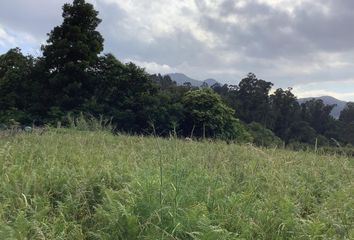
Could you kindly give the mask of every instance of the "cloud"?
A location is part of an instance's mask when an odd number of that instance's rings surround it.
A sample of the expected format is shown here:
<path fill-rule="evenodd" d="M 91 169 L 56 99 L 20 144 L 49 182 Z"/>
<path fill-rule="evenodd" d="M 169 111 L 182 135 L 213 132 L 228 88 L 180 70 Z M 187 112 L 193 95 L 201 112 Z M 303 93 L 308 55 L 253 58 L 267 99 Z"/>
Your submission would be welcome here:
<path fill-rule="evenodd" d="M 310 90 L 308 91 L 300 92 L 296 94 L 298 98 L 320 97 L 323 96 L 331 96 L 336 98 L 340 100 L 347 101 L 353 101 L 354 97 L 354 92 L 343 93 L 339 92 L 332 91 L 324 89 L 320 89 L 318 90 Z M 294 91 L 295 93 L 297 92 L 295 91 Z"/>
<path fill-rule="evenodd" d="M 318 83 L 320 82 L 314 82 L 306 84 L 296 85 L 294 86 L 293 91 L 297 96 L 301 98 L 308 97 L 331 96 L 332 96 L 341 100 L 353 101 L 354 97 L 354 89 L 351 87 L 354 86 L 354 79 L 338 79 L 334 80 Z"/>
<path fill-rule="evenodd" d="M 20 46 L 28 46 L 27 50 L 34 55 L 38 55 L 36 50 L 30 47 L 31 44 L 35 44 L 37 43 L 37 39 L 31 35 L 25 32 L 13 32 L 8 30 L 0 25 L 0 51 L 5 52 L 7 52 L 10 48 L 14 48 Z"/>
<path fill-rule="evenodd" d="M 5 30 L 5 29 L 2 28 L 0 24 L 0 47 L 5 48 L 7 46 L 15 45 L 16 43 L 16 39 L 8 34 Z"/>
<path fill-rule="evenodd" d="M 130 59 L 125 59 L 124 62 L 132 62 L 141 67 L 146 68 L 144 69 L 150 73 L 155 74 L 161 73 L 159 74 L 166 74 L 174 72 L 179 72 L 178 69 L 177 69 L 165 64 L 159 64 L 155 62 L 149 62 L 136 60 Z"/>
<path fill-rule="evenodd" d="M 61 8 L 64 3 L 68 1 L 64 0 L 57 0 L 53 1 L 41 0 L 13 0 L 9 1 L 2 1 L 0 4 L 0 23 L 10 29 L 13 29 L 13 31 L 28 32 L 34 35 L 38 35 L 39 38 L 46 38 L 45 33 L 49 32 L 54 26 L 60 24 L 61 20 Z"/>
<path fill-rule="evenodd" d="M 354 21 L 354 0 L 325 0 L 321 1 L 301 0 L 184 0 L 175 1 L 155 0 L 87 0 L 95 5 L 103 21 L 99 28 L 105 39 L 105 52 L 111 52 L 121 59 L 133 60 L 153 72 L 179 71 L 198 79 L 215 78 L 222 82 L 236 84 L 247 72 L 255 72 L 260 78 L 274 82 L 277 87 L 287 87 L 316 82 L 320 83 L 351 78 L 354 74 L 354 32 L 350 30 Z M 49 1 L 45 0 L 14 0 L 0 2 L 0 50 L 4 52 L 6 48 L 15 44 L 30 49 L 36 49 L 46 38 L 46 34 L 55 26 L 61 23 L 61 7 L 66 0 Z M 34 41 L 20 40 L 23 36 L 30 36 Z M 354 87 L 347 86 L 354 91 Z"/>

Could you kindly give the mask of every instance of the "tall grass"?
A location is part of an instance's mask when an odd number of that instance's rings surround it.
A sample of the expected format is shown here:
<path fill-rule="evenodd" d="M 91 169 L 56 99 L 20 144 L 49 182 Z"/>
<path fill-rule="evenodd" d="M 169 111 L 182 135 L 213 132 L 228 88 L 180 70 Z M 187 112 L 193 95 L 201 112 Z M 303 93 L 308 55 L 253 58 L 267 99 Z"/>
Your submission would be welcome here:
<path fill-rule="evenodd" d="M 89 131 L 79 131 L 71 129 L 50 129 L 46 131 L 0 136 L 0 239 L 354 239 L 354 158 L 325 155 L 318 155 L 308 152 L 294 152 L 281 149 L 261 149 L 248 145 L 242 146 L 217 142 L 188 142 L 172 137 L 168 140 L 158 138 L 120 135 L 116 136 L 105 130 Z"/>

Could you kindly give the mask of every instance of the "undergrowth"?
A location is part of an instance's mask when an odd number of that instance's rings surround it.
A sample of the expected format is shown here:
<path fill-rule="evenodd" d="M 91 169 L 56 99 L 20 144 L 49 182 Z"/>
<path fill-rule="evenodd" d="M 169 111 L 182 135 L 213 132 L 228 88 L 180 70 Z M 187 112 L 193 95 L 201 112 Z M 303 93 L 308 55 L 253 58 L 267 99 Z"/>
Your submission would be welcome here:
<path fill-rule="evenodd" d="M 295 152 L 278 149 L 264 149 L 246 145 L 242 146 L 220 142 L 195 142 L 179 140 L 175 138 L 166 139 L 112 134 L 108 131 L 80 131 L 73 129 L 47 129 L 46 131 L 0 136 L 0 239 L 211 239 L 354 239 L 354 158 L 320 155 L 308 152 Z"/>

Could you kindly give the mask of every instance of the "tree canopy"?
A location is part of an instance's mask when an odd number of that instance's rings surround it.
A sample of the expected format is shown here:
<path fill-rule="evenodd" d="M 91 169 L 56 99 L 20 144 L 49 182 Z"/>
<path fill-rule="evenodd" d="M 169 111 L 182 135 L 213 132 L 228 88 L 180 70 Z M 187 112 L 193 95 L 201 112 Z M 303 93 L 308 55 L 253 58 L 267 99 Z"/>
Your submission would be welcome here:
<path fill-rule="evenodd" d="M 227 106 L 222 100 L 220 96 L 208 88 L 202 88 L 190 91 L 186 93 L 182 101 L 183 103 L 186 117 L 185 120 L 186 130 L 189 127 L 191 133 L 203 138 L 208 137 L 215 137 L 227 139 L 247 138 L 245 130 L 234 116 L 234 110 Z"/>
<path fill-rule="evenodd" d="M 63 23 L 59 26 L 55 27 L 48 35 L 47 44 L 42 46 L 44 64 L 48 76 L 45 82 L 47 86 L 46 91 L 50 92 L 49 99 L 44 99 L 61 110 L 68 111 L 76 108 L 79 109 L 86 99 L 93 95 L 93 90 L 95 86 L 93 82 L 92 75 L 98 60 L 98 56 L 103 50 L 103 37 L 96 29 L 101 21 L 98 17 L 98 13 L 94 8 L 92 4 L 87 3 L 83 0 L 74 0 L 72 4 L 65 4 L 63 7 Z"/>
<path fill-rule="evenodd" d="M 350 102 L 348 103 L 347 103 L 345 108 L 341 111 L 339 119 L 341 121 L 348 124 L 354 124 L 354 102 Z"/>
<path fill-rule="evenodd" d="M 253 141 L 256 145 L 279 145 L 282 140 L 285 144 L 300 143 L 314 144 L 316 139 L 327 145 L 334 140 L 347 144 L 354 144 L 354 103 L 349 103 L 340 115 L 339 120 L 334 119 L 330 114 L 334 106 L 325 104 L 320 100 L 313 99 L 300 105 L 291 88 L 272 91 L 273 83 L 260 79 L 253 73 L 247 74 L 237 85 L 215 84 L 210 87 L 206 84 L 195 88 L 190 82 L 179 86 L 168 77 L 160 74 L 150 75 L 143 69 L 133 63 L 123 63 L 110 53 L 103 53 L 104 41 L 97 29 L 101 21 L 93 5 L 81 0 L 75 0 L 70 4 L 63 5 L 62 24 L 55 27 L 48 35 L 47 43 L 42 46 L 43 57 L 24 56 L 19 48 L 11 49 L 0 56 L 0 123 L 18 122 L 22 124 L 53 124 L 65 121 L 67 114 L 76 116 L 82 113 L 96 117 L 105 116 L 112 119 L 116 131 L 144 134 L 154 133 L 163 136 L 167 136 L 174 130 L 180 135 L 201 138 L 217 138 L 240 141 Z"/>

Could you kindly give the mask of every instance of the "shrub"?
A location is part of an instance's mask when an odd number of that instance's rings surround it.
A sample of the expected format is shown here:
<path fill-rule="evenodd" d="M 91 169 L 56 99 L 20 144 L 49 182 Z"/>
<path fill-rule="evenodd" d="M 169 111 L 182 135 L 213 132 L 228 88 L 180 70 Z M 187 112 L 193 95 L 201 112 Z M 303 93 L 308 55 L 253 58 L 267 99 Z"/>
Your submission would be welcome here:
<path fill-rule="evenodd" d="M 191 90 L 187 92 L 182 100 L 185 112 L 184 129 L 187 130 L 193 134 L 198 137 L 213 137 L 225 140 L 247 141 L 251 141 L 251 136 L 240 122 L 239 120 L 234 117 L 234 110 L 229 107 L 222 101 L 221 97 L 212 90 L 207 88 L 202 88 L 195 90 Z"/>
<path fill-rule="evenodd" d="M 283 143 L 282 142 L 280 138 L 276 136 L 275 135 L 272 131 L 264 127 L 260 124 L 255 122 L 253 122 L 247 125 L 247 129 L 251 135 L 253 139 L 253 143 L 258 146 L 272 147 L 279 146 Z"/>

